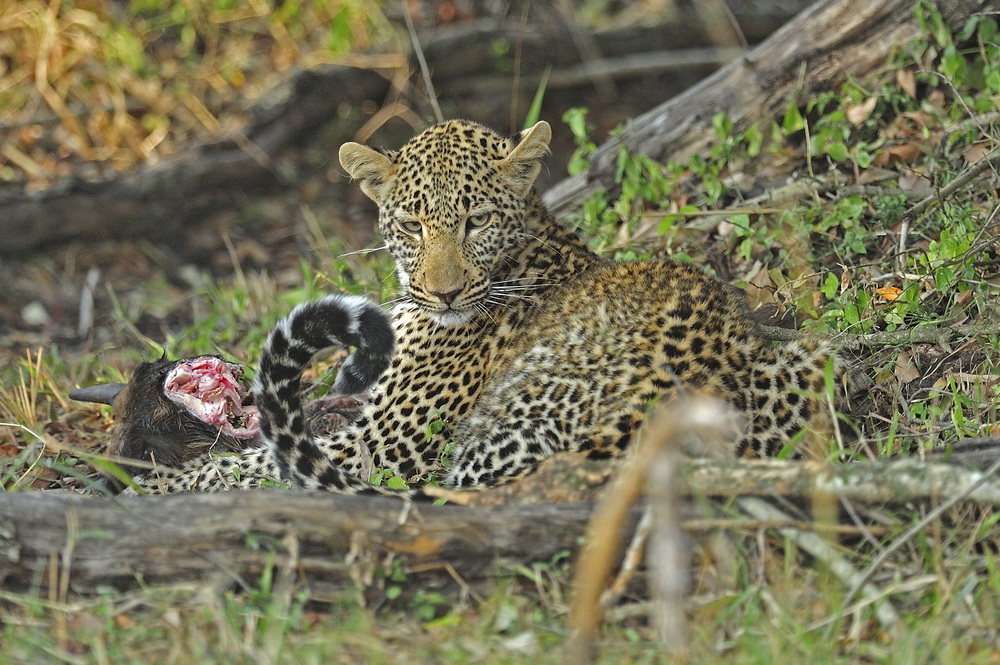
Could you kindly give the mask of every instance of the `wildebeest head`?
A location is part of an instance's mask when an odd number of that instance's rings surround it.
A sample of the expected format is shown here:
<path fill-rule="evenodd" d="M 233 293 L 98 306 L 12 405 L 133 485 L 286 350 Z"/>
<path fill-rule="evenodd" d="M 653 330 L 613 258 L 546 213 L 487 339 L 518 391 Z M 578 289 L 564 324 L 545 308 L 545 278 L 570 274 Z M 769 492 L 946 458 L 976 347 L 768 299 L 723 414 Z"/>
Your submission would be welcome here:
<path fill-rule="evenodd" d="M 108 451 L 112 455 L 175 467 L 212 449 L 218 452 L 240 451 L 259 442 L 258 415 L 245 388 L 240 381 L 243 371 L 242 365 L 226 362 L 212 355 L 173 361 L 163 360 L 137 365 L 126 384 L 104 384 L 75 390 L 70 393 L 72 399 L 110 404 L 115 408 L 116 423 Z M 129 473 L 139 473 L 143 469 L 126 467 Z"/>

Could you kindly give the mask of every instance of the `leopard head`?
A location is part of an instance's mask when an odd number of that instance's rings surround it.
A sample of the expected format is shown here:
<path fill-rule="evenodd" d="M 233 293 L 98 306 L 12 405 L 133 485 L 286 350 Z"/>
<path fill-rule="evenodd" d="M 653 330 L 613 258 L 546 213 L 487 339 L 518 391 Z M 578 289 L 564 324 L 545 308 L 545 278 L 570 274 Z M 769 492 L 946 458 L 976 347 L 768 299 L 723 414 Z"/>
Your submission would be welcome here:
<path fill-rule="evenodd" d="M 486 311 L 492 286 L 527 242 L 525 212 L 552 134 L 545 121 L 511 137 L 504 137 L 474 122 L 455 120 L 430 127 L 396 151 L 381 152 L 356 143 L 343 144 L 339 154 L 341 164 L 352 177 L 360 181 L 362 190 L 379 206 L 379 230 L 396 264 L 400 284 L 406 295 L 443 326 L 458 326 L 472 319 L 478 311 Z"/>

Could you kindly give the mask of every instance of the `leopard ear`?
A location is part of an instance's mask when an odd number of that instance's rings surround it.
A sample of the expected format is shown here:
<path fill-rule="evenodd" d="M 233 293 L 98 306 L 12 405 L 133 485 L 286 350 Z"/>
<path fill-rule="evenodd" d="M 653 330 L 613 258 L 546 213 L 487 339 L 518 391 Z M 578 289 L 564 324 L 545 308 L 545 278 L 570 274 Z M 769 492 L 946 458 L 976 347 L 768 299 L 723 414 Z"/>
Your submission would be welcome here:
<path fill-rule="evenodd" d="M 510 179 L 509 184 L 519 195 L 525 195 L 534 183 L 541 168 L 541 159 L 549 152 L 549 143 L 551 139 L 551 129 L 548 123 L 544 121 L 540 121 L 532 127 L 511 138 L 517 142 L 510 153 L 500 164 L 501 170 L 507 173 Z"/>
<path fill-rule="evenodd" d="M 393 153 L 385 154 L 363 145 L 353 142 L 349 142 L 342 145 L 339 151 L 339 157 L 341 165 L 353 179 L 359 180 L 362 191 L 377 204 L 381 204 L 385 198 L 395 174 L 395 167 L 391 158 Z"/>

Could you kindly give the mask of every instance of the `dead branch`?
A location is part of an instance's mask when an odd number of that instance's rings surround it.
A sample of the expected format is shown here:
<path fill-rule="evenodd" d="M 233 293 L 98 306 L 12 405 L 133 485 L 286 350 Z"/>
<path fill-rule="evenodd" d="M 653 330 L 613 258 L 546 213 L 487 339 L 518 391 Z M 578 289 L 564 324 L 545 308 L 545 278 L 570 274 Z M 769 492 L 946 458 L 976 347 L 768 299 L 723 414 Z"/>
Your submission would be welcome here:
<path fill-rule="evenodd" d="M 260 575 L 276 553 L 280 566 L 289 553 L 282 543 L 290 536 L 297 540 L 297 567 L 315 597 L 325 597 L 337 589 L 351 588 L 357 575 L 372 577 L 373 567 L 391 571 L 392 558 L 398 558 L 424 589 L 454 584 L 448 567 L 471 585 L 481 586 L 506 566 L 525 561 L 548 561 L 561 551 L 572 549 L 590 514 L 590 503 L 552 504 L 494 509 L 409 504 L 400 500 L 290 491 L 252 491 L 112 499 L 65 494 L 30 492 L 0 495 L 0 586 L 21 590 L 36 585 L 47 587 L 50 556 L 60 557 L 60 568 L 69 571 L 71 590 L 89 594 L 102 587 L 133 588 L 140 583 L 161 583 L 197 579 L 239 585 Z"/>
<path fill-rule="evenodd" d="M 717 459 L 690 460 L 685 463 L 685 473 L 692 494 L 715 497 L 770 496 L 809 497 L 814 492 L 822 492 L 860 504 L 881 505 L 928 501 L 931 497 L 961 495 L 964 501 L 983 506 L 1000 507 L 1000 484 L 991 481 L 987 472 L 955 465 L 925 462 L 912 456 L 882 461 L 869 461 L 846 464 L 827 464 L 810 461 L 763 460 L 750 462 Z"/>
<path fill-rule="evenodd" d="M 254 120 L 245 132 L 188 148 L 171 158 L 103 181 L 91 182 L 72 177 L 47 190 L 37 193 L 0 195 L 0 255 L 17 256 L 25 252 L 72 241 L 143 238 L 155 241 L 182 242 L 184 228 L 251 195 L 272 193 L 286 186 L 273 161 L 284 151 L 295 146 L 329 122 L 339 103 L 359 105 L 365 100 L 383 98 L 389 89 L 389 81 L 374 70 L 345 67 L 329 67 L 300 73 L 285 86 L 249 111 Z"/>
<path fill-rule="evenodd" d="M 968 338 L 998 333 L 1000 325 L 994 324 L 965 324 L 963 325 L 941 326 L 930 325 L 865 334 L 839 334 L 831 338 L 834 344 L 845 349 L 855 349 L 874 346 L 898 346 L 925 343 L 949 346 Z M 806 332 L 772 326 L 760 326 L 760 330 L 765 339 L 784 342 L 800 340 L 810 335 Z"/>
<path fill-rule="evenodd" d="M 542 21 L 538 15 L 526 24 L 516 21 L 496 23 L 488 21 L 472 22 L 421 34 L 421 42 L 438 95 L 444 101 L 454 100 L 471 93 L 509 92 L 513 84 L 511 75 L 503 71 L 507 64 L 495 49 L 496 44 L 518 45 L 520 53 L 517 63 L 520 73 L 518 84 L 522 92 L 533 93 L 545 69 L 552 68 L 546 89 L 562 88 L 605 79 L 613 86 L 630 77 L 675 71 L 684 67 L 713 67 L 727 61 L 722 54 L 733 55 L 736 51 L 720 46 L 696 7 L 678 7 L 667 20 L 651 24 L 647 18 L 632 25 L 612 26 L 582 35 L 592 46 L 579 48 L 581 28 L 561 14 Z M 788 2 L 734 7 L 734 19 L 750 44 L 760 42 L 809 4 L 809 0 L 792 0 Z M 540 13 L 545 11 L 544 5 L 535 5 Z"/>

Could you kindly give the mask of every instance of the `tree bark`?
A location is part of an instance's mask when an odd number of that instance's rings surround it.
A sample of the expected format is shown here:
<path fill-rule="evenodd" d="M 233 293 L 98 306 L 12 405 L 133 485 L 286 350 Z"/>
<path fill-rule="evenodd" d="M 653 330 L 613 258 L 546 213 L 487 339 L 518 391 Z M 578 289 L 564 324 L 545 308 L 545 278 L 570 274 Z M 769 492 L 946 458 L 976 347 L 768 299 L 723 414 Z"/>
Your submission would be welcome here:
<path fill-rule="evenodd" d="M 473 587 L 481 587 L 508 564 L 548 560 L 574 546 L 590 514 L 590 503 L 511 506 L 503 509 L 411 504 L 390 498 L 345 496 L 322 493 L 275 490 L 113 499 L 34 492 L 0 495 L 0 587 L 19 590 L 61 583 L 52 577 L 52 561 L 76 593 L 91 593 L 102 587 L 134 588 L 139 584 L 213 579 L 231 583 L 253 582 L 277 552 L 279 564 L 299 569 L 316 597 L 353 586 L 359 578 L 372 575 L 374 565 L 392 571 L 390 557 L 401 557 L 404 570 L 426 589 L 454 580 L 453 573 Z"/>
<path fill-rule="evenodd" d="M 629 123 L 623 136 L 606 141 L 591 158 L 589 168 L 551 188 L 543 197 L 548 207 L 560 217 L 598 190 L 614 190 L 617 147 L 625 140 L 630 150 L 650 156 L 659 161 L 684 161 L 692 154 L 707 151 L 716 138 L 711 121 L 716 112 L 725 112 L 739 132 L 757 120 L 780 117 L 791 98 L 803 103 L 818 91 L 834 89 L 849 77 L 868 78 L 886 69 L 890 50 L 921 34 L 913 14 L 914 0 L 822 0 L 795 17 L 742 58 L 733 61 L 694 86 Z M 947 25 L 954 29 L 961 27 L 971 15 L 987 7 L 983 0 L 938 0 L 935 4 Z"/>

